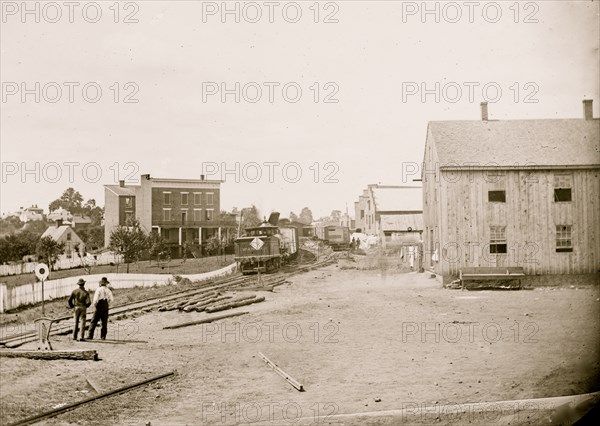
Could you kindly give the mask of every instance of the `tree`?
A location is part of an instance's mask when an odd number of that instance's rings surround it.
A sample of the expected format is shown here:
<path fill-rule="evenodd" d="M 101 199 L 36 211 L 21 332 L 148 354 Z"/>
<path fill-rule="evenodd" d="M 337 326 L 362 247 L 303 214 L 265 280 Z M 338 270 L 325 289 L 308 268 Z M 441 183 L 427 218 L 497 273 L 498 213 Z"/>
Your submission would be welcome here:
<path fill-rule="evenodd" d="M 124 261 L 127 265 L 127 273 L 129 273 L 129 264 L 140 259 L 144 251 L 148 246 L 148 239 L 141 227 L 140 222 L 136 219 L 129 219 L 125 226 L 119 226 L 111 232 L 109 247 L 117 253 L 123 255 Z"/>
<path fill-rule="evenodd" d="M 95 250 L 104 246 L 104 228 L 103 224 L 98 226 L 91 226 L 86 229 L 81 230 L 77 231 L 79 236 L 85 244 L 86 248 L 91 250 Z"/>
<path fill-rule="evenodd" d="M 37 244 L 41 234 L 35 233 L 26 230 L 19 232 L 14 232 L 1 238 L 0 241 L 0 263 L 3 263 L 13 261 L 22 261 L 23 257 L 29 255 L 36 253 Z"/>
<path fill-rule="evenodd" d="M 36 250 L 38 257 L 45 260 L 50 269 L 52 269 L 59 257 L 64 251 L 65 245 L 63 242 L 58 242 L 54 240 L 51 236 L 47 236 L 40 239 L 37 245 Z"/>
<path fill-rule="evenodd" d="M 301 212 L 299 216 L 299 221 L 304 224 L 309 225 L 313 222 L 313 217 L 312 212 L 308 207 L 304 207 Z"/>
<path fill-rule="evenodd" d="M 165 238 L 156 232 L 151 232 L 148 238 L 148 245 L 149 253 L 151 257 L 156 259 L 158 265 L 160 265 L 160 258 L 168 253 L 168 249 Z"/>
<path fill-rule="evenodd" d="M 72 214 L 82 214 L 82 209 L 83 198 L 80 193 L 72 188 L 68 188 L 68 189 L 64 191 L 60 198 L 55 200 L 50 203 L 49 207 L 49 211 L 54 211 L 61 207 L 68 211 Z"/>
<path fill-rule="evenodd" d="M 299 221 L 299 217 L 294 212 L 290 212 L 289 216 L 289 220 L 292 222 L 297 222 Z"/>
<path fill-rule="evenodd" d="M 251 227 L 256 227 L 262 223 L 259 212 L 255 205 L 253 205 L 249 208 L 242 209 L 242 214 L 241 225 L 243 229 Z"/>
<path fill-rule="evenodd" d="M 5 218 L 0 218 L 0 235 L 7 235 L 16 232 L 24 227 L 25 223 L 21 221 L 19 217 L 15 216 L 9 216 Z"/>

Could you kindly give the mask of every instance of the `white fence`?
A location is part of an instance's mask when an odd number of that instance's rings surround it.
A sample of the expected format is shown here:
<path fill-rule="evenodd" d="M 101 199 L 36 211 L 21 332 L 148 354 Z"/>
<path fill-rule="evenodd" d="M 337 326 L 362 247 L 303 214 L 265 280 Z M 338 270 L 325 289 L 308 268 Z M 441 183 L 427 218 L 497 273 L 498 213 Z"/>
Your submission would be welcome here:
<path fill-rule="evenodd" d="M 68 259 L 65 255 L 61 256 L 54 266 L 53 270 L 70 269 L 82 266 L 92 266 L 122 263 L 123 259 L 121 255 L 117 255 L 109 251 L 96 255 L 89 255 L 83 258 L 83 260 L 77 256 Z M 15 264 L 0 265 L 0 276 L 6 276 L 33 273 L 37 262 L 27 262 Z"/>
<path fill-rule="evenodd" d="M 104 276 L 110 281 L 110 287 L 117 289 L 134 287 L 138 286 L 143 287 L 175 283 L 174 276 L 169 274 L 142 274 L 108 273 L 109 274 L 84 275 L 45 281 L 44 286 L 44 300 L 51 300 L 68 296 L 77 286 L 77 282 L 80 277 L 86 280 L 86 289 L 93 291 L 97 289 L 99 280 Z M 0 313 L 25 305 L 41 302 L 41 282 L 9 288 L 6 284 L 0 284 Z M 201 281 L 230 275 L 236 271 L 235 263 L 221 269 L 200 274 L 186 275 L 181 275 L 182 278 L 187 278 L 193 281 Z"/>

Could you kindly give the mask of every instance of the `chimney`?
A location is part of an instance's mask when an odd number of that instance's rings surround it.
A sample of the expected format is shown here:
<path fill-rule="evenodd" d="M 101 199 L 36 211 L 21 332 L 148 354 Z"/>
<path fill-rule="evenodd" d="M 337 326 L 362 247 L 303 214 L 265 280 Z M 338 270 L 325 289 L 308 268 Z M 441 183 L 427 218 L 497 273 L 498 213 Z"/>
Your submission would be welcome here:
<path fill-rule="evenodd" d="M 200 180 L 203 181 L 205 180 L 205 175 L 203 174 L 200 175 Z"/>
<path fill-rule="evenodd" d="M 119 186 L 121 187 L 125 187 L 125 181 L 123 180 L 119 180 Z"/>
<path fill-rule="evenodd" d="M 145 180 L 149 180 L 151 179 L 150 174 L 143 174 L 145 175 L 141 175 L 142 180 L 145 179 Z"/>
<path fill-rule="evenodd" d="M 593 100 L 589 99 L 585 99 L 587 100 L 583 100 L 583 104 L 584 118 L 586 120 L 592 120 L 593 118 Z"/>
<path fill-rule="evenodd" d="M 488 102 L 480 102 L 481 110 L 482 121 L 488 121 Z"/>

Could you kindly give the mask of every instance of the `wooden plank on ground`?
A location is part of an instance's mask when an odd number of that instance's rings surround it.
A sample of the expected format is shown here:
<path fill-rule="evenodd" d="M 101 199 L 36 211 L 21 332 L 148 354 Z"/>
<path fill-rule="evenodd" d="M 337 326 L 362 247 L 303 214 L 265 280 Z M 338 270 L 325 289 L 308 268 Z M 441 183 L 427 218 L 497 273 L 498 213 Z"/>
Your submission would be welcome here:
<path fill-rule="evenodd" d="M 183 323 L 178 324 L 170 326 L 163 327 L 163 329 L 175 329 L 189 326 L 196 325 L 213 322 L 219 320 L 239 316 L 247 314 L 249 312 L 237 312 L 235 313 L 217 316 L 206 318 L 200 320 Z"/>
<path fill-rule="evenodd" d="M 7 426 L 23 426 L 38 422 L 45 419 L 53 417 L 76 408 L 84 404 L 127 391 L 132 389 L 158 380 L 175 374 L 175 370 L 171 372 L 166 373 L 138 382 L 93 396 L 77 402 L 73 403 L 39 414 L 32 416 L 11 424 Z"/>
<path fill-rule="evenodd" d="M 259 352 L 258 354 L 261 359 L 278 374 L 282 377 L 296 389 L 301 392 L 305 392 L 303 385 L 299 382 L 290 376 L 283 370 L 276 365 L 276 364 L 266 357 L 263 353 Z"/>
<path fill-rule="evenodd" d="M 30 351 L 16 350 L 14 351 L 0 350 L 0 357 L 11 358 L 25 358 L 34 359 L 55 360 L 60 359 L 83 360 L 98 360 L 98 356 L 95 350 L 62 351 Z"/>

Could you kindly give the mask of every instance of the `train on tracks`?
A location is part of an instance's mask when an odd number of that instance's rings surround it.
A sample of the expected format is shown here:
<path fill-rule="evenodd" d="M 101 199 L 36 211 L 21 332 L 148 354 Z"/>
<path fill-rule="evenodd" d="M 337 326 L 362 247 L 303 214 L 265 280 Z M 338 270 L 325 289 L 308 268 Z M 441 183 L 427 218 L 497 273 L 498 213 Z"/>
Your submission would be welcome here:
<path fill-rule="evenodd" d="M 332 247 L 333 250 L 336 251 L 348 250 L 350 246 L 350 232 L 348 227 L 331 225 L 326 226 L 316 226 L 315 231 L 316 237 Z"/>
<path fill-rule="evenodd" d="M 299 250 L 299 233 L 297 227 L 286 227 L 278 226 L 279 213 L 272 213 L 268 220 L 258 226 L 245 229 L 245 234 L 235 240 L 235 259 L 238 263 L 239 270 L 244 274 L 263 272 L 270 273 L 279 270 L 281 266 L 296 258 Z"/>

